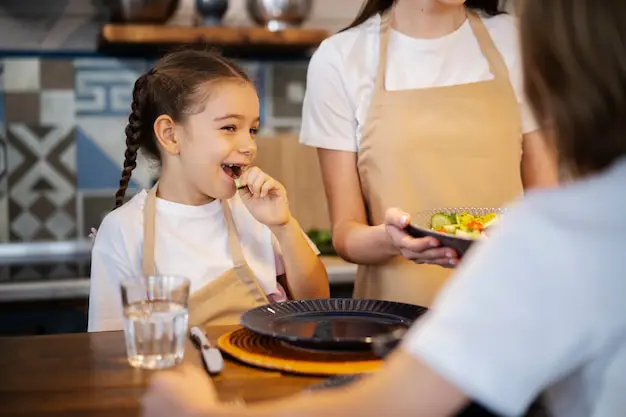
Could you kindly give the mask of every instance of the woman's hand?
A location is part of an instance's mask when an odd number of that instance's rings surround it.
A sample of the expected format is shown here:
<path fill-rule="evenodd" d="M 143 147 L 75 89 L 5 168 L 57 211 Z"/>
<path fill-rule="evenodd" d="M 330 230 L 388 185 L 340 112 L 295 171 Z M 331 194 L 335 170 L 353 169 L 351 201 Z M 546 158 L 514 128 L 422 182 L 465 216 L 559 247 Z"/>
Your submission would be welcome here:
<path fill-rule="evenodd" d="M 240 185 L 246 187 L 238 191 L 244 203 L 255 219 L 269 227 L 276 226 L 281 226 L 287 224 L 291 218 L 285 187 L 277 181 L 265 173 L 257 167 L 253 167 L 243 172 L 240 178 Z"/>
<path fill-rule="evenodd" d="M 446 267 L 453 267 L 457 265 L 459 260 L 455 251 L 451 249 L 439 247 L 439 243 L 437 239 L 431 237 L 421 238 L 414 238 L 408 235 L 404 230 L 410 223 L 410 215 L 396 208 L 392 208 L 387 210 L 385 217 L 385 225 L 386 231 L 392 243 L 401 255 L 406 258 L 420 264 L 434 264 Z"/>
<path fill-rule="evenodd" d="M 182 365 L 175 369 L 154 374 L 152 378 L 148 389 L 142 400 L 142 415 L 148 417 L 191 417 L 211 415 L 220 407 L 215 389 L 208 374 L 200 369 L 195 368 L 189 365 Z"/>

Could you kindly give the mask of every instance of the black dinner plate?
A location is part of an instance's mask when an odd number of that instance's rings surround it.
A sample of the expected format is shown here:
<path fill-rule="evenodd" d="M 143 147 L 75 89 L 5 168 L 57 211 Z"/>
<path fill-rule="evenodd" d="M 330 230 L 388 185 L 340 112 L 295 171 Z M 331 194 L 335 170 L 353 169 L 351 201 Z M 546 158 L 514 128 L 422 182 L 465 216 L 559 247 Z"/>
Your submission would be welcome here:
<path fill-rule="evenodd" d="M 344 298 L 301 300 L 269 304 L 246 311 L 240 318 L 241 325 L 249 330 L 266 336 L 273 337 L 298 346 L 315 349 L 338 350 L 359 350 L 370 349 L 375 336 L 388 334 L 398 329 L 407 329 L 420 316 L 428 310 L 423 307 L 404 303 L 376 300 Z"/>

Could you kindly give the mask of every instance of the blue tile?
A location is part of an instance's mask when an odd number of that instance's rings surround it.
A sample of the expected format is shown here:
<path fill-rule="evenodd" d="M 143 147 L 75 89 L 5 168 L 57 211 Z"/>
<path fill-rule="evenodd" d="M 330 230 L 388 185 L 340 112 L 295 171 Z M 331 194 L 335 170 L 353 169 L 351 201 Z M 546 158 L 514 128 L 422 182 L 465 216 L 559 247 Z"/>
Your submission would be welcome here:
<path fill-rule="evenodd" d="M 110 160 L 108 156 L 92 141 L 80 127 L 76 127 L 76 134 L 77 158 L 77 185 L 80 190 L 114 189 L 118 188 L 121 172 L 117 164 Z M 136 182 L 131 179 L 130 188 L 139 188 Z"/>
<path fill-rule="evenodd" d="M 104 117 L 117 116 L 127 116 L 130 110 L 130 105 L 132 101 L 132 92 L 135 81 L 140 75 L 148 69 L 148 63 L 144 60 L 130 60 L 108 59 L 78 59 L 74 61 L 75 75 L 75 87 L 76 109 L 77 116 L 100 116 Z"/>

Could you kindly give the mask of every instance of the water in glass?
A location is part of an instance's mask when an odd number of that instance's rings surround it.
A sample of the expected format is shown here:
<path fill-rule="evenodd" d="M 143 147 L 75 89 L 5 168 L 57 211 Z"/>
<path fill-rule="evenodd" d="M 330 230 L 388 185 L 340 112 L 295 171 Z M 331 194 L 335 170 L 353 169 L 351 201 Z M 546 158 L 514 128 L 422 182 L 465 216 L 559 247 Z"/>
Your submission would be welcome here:
<path fill-rule="evenodd" d="M 182 361 L 184 353 L 184 346 L 188 323 L 188 310 L 184 306 L 171 302 L 159 300 L 133 303 L 127 306 L 124 310 L 127 354 L 129 362 L 132 366 L 145 369 L 161 369 L 173 366 Z"/>
<path fill-rule="evenodd" d="M 145 369 L 164 369 L 175 365 L 182 361 L 183 357 L 188 324 L 188 301 L 190 282 L 187 278 L 172 276 L 149 276 L 128 279 L 122 282 L 121 288 L 124 316 L 125 337 L 128 361 L 132 366 Z"/>

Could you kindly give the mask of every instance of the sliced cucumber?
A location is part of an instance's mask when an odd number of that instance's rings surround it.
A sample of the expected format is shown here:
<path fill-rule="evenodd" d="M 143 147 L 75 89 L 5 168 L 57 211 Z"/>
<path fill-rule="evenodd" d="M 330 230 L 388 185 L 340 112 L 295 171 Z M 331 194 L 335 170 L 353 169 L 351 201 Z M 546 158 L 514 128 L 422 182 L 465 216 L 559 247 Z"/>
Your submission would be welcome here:
<path fill-rule="evenodd" d="M 431 219 L 431 228 L 437 230 L 442 228 L 447 225 L 451 225 L 453 223 L 450 218 L 449 216 L 444 213 L 438 213 L 434 215 L 433 215 Z"/>
<path fill-rule="evenodd" d="M 459 226 L 455 224 L 452 224 L 448 225 L 444 225 L 443 228 L 445 232 L 450 233 L 455 233 Z"/>

